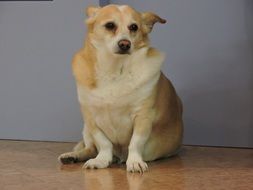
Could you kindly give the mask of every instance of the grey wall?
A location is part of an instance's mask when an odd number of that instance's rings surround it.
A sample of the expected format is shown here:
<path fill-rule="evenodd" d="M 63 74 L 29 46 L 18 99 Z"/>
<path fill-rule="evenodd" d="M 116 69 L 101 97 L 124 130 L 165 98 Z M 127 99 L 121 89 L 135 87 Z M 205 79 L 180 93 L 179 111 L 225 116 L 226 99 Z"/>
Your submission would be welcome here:
<path fill-rule="evenodd" d="M 185 129 L 185 144 L 192 144 L 225 146 L 234 146 L 253 147 L 253 0 L 205 0 L 147 0 L 143 1 L 139 0 L 115 0 L 110 3 L 130 4 L 138 10 L 147 11 L 152 11 L 157 13 L 168 20 L 167 26 L 156 25 L 152 37 L 153 45 L 167 52 L 167 62 L 163 69 L 167 76 L 171 79 L 183 100 L 185 112 L 184 111 Z"/>
<path fill-rule="evenodd" d="M 81 134 L 82 122 L 76 95 L 75 83 L 71 71 L 71 62 L 72 56 L 82 45 L 85 32 L 84 19 L 85 18 L 84 9 L 88 4 L 95 4 L 99 1 L 93 0 L 72 1 L 68 0 L 55 0 L 52 2 L 0 2 L 0 139 L 22 139 L 45 140 L 73 141 L 81 138 Z"/>
<path fill-rule="evenodd" d="M 167 52 L 167 61 L 163 69 L 167 76 L 171 79 L 183 100 L 185 109 L 185 144 L 192 144 L 253 147 L 253 21 L 253 0 L 180 0 L 136 1 L 132 0 L 122 1 L 115 2 L 128 3 L 140 10 L 150 10 L 158 13 L 168 20 L 168 25 L 156 25 L 152 36 L 152 41 L 155 46 Z M 84 16 L 83 9 L 88 4 L 94 4 L 98 1 L 87 0 L 83 1 L 55 0 L 51 2 L 0 2 L 0 139 L 26 139 L 41 140 L 74 141 L 81 138 L 82 121 L 77 100 L 74 80 L 72 76 L 70 63 L 73 53 L 82 46 L 85 29 L 83 22 Z"/>

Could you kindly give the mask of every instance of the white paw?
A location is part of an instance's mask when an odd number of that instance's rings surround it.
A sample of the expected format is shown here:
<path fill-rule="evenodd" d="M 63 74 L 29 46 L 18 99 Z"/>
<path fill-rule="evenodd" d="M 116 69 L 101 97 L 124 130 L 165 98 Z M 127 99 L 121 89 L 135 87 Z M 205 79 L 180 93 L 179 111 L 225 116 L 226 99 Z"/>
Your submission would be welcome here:
<path fill-rule="evenodd" d="M 132 161 L 128 160 L 126 163 L 127 167 L 127 171 L 130 172 L 137 172 L 142 173 L 148 170 L 148 166 L 147 163 L 141 160 L 130 160 Z"/>
<path fill-rule="evenodd" d="M 78 158 L 75 152 L 66 152 L 68 153 L 61 154 L 58 158 L 59 161 L 63 164 L 69 164 L 78 162 Z"/>
<path fill-rule="evenodd" d="M 101 159 L 93 158 L 95 159 L 91 159 L 85 162 L 85 165 L 84 163 L 83 168 L 90 169 L 94 169 L 105 168 L 109 166 L 110 162 L 111 161 Z"/>

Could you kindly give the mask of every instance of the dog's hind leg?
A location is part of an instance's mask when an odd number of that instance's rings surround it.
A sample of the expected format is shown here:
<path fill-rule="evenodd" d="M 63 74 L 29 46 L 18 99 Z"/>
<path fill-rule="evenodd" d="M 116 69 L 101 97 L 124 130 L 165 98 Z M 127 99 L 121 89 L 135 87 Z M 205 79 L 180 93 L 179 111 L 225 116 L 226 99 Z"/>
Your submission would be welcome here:
<path fill-rule="evenodd" d="M 69 164 L 79 162 L 85 161 L 91 158 L 92 158 L 96 157 L 97 153 L 96 148 L 94 147 L 85 147 L 85 146 L 82 140 L 75 146 L 72 152 L 69 152 L 61 154 L 58 158 L 59 161 L 63 164 Z"/>
<path fill-rule="evenodd" d="M 78 162 L 82 162 L 95 157 L 98 155 L 97 150 L 93 141 L 93 139 L 90 133 L 89 132 L 87 127 L 84 127 L 83 132 L 83 140 L 78 143 L 75 146 L 72 151 L 73 152 L 68 152 L 60 155 L 58 158 L 59 161 L 63 164 L 69 164 Z"/>
<path fill-rule="evenodd" d="M 73 150 L 74 152 L 77 151 L 81 150 L 86 147 L 85 146 L 85 145 L 83 141 L 78 142 L 74 147 Z"/>

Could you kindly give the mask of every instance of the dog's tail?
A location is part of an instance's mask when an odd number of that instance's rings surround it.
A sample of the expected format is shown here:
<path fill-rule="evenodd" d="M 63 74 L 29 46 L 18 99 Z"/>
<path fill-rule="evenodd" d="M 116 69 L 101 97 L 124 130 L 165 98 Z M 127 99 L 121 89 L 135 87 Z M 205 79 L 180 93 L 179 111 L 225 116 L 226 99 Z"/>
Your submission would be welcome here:
<path fill-rule="evenodd" d="M 83 141 L 79 141 L 81 142 L 77 142 L 79 143 L 75 145 L 73 149 L 74 152 L 76 152 L 85 148 L 85 145 Z"/>

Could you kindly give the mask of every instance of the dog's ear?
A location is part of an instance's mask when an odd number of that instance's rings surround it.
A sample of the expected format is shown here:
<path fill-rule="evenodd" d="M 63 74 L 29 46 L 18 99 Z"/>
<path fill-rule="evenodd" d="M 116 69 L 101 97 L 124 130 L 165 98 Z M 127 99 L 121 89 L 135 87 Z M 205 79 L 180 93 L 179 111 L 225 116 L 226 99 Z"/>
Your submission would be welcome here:
<path fill-rule="evenodd" d="M 98 7 L 90 6 L 86 8 L 86 14 L 88 17 L 89 18 L 95 17 L 100 9 L 102 8 L 100 7 Z"/>
<path fill-rule="evenodd" d="M 88 7 L 87 7 L 85 12 L 86 12 L 87 17 L 88 17 L 86 21 L 87 24 L 90 24 L 94 22 L 96 17 L 98 13 L 101 8 L 102 7 L 98 7 L 90 6 Z"/>
<path fill-rule="evenodd" d="M 145 12 L 141 14 L 142 21 L 143 27 L 143 31 L 146 33 L 150 33 L 152 30 L 154 24 L 158 22 L 163 24 L 166 23 L 166 20 L 151 12 Z"/>

